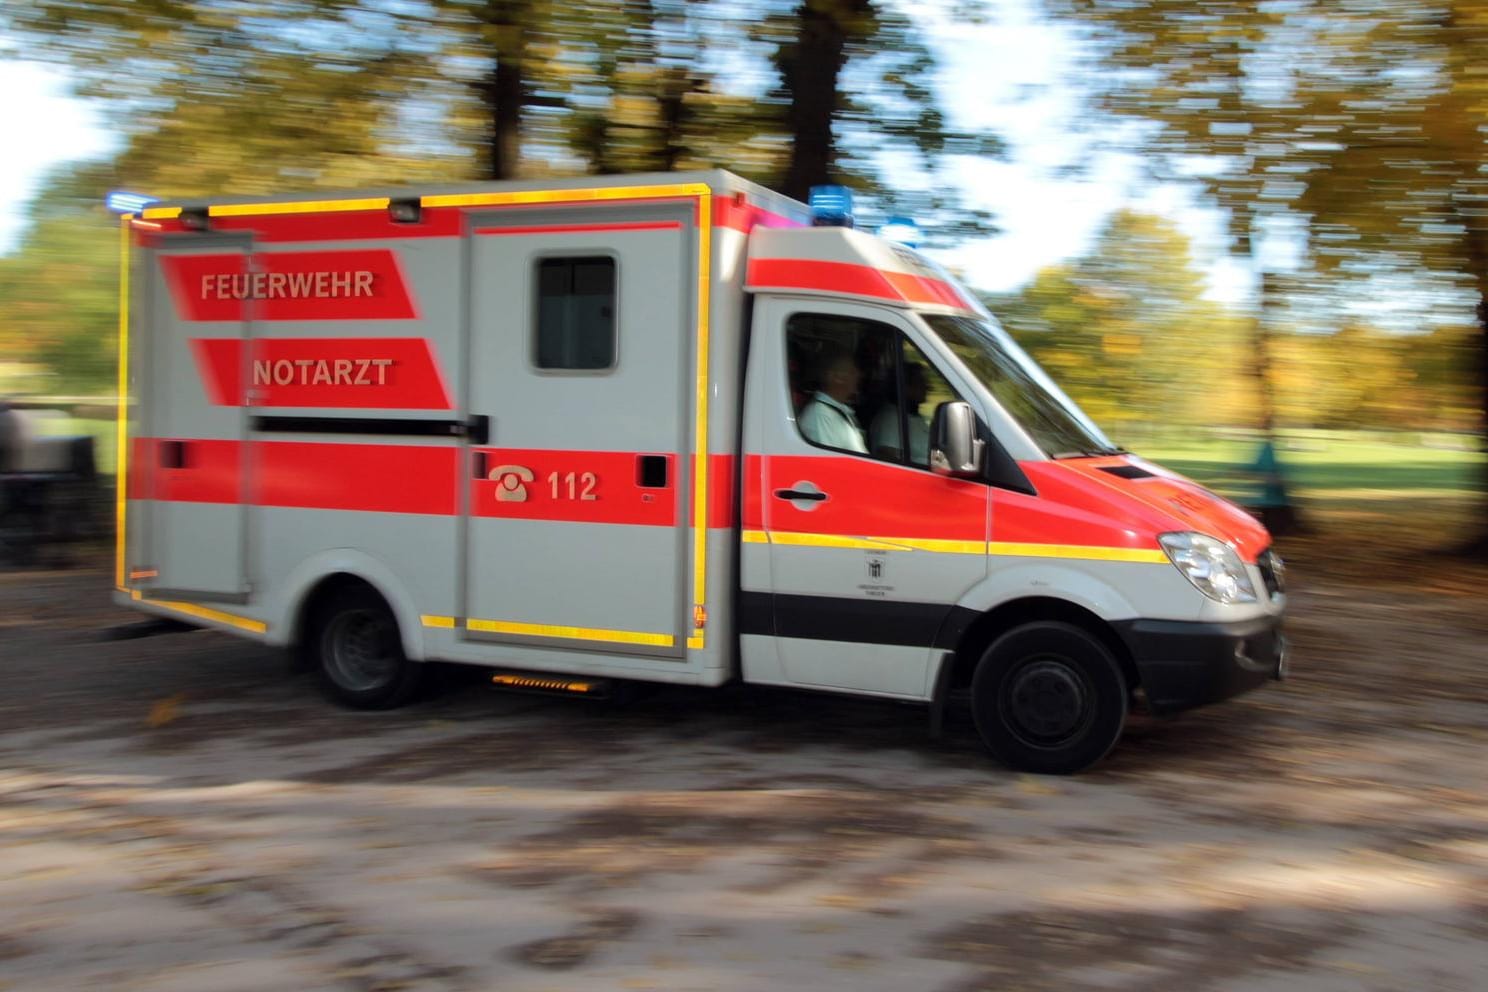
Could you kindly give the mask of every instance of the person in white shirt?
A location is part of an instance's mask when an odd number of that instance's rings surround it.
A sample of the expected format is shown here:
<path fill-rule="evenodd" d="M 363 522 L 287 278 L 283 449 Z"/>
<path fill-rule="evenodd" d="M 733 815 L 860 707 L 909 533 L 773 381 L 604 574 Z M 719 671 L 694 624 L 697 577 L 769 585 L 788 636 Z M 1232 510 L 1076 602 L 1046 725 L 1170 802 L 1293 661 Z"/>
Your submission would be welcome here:
<path fill-rule="evenodd" d="M 927 398 L 927 379 L 924 367 L 917 364 L 906 364 L 905 377 L 910 461 L 915 465 L 928 466 L 928 445 L 929 423 L 920 413 L 920 408 Z M 875 415 L 870 428 L 871 449 L 876 456 L 897 460 L 901 456 L 900 425 L 897 405 L 890 401 Z"/>
<path fill-rule="evenodd" d="M 851 355 L 845 352 L 828 352 L 823 355 L 820 366 L 819 389 L 804 406 L 798 418 L 798 425 L 804 437 L 819 445 L 867 454 L 867 449 L 862 430 L 849 403 L 856 396 L 862 375 Z"/>

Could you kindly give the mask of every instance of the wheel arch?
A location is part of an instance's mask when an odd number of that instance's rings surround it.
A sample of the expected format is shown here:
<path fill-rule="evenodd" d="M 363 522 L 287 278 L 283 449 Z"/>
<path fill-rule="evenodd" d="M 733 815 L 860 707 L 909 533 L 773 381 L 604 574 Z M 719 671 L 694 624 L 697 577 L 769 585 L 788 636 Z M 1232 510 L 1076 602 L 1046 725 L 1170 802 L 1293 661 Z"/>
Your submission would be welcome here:
<path fill-rule="evenodd" d="M 335 549 L 312 557 L 295 569 L 284 586 L 279 614 L 283 620 L 276 627 L 280 632 L 279 643 L 297 650 L 303 642 L 307 626 L 317 605 L 339 589 L 351 584 L 359 584 L 369 587 L 387 603 L 398 623 L 400 640 L 407 658 L 414 661 L 425 661 L 421 616 L 414 601 L 393 571 L 380 561 L 362 552 L 351 549 Z"/>
<path fill-rule="evenodd" d="M 1055 596 L 1026 596 L 1004 602 L 982 613 L 961 632 L 953 653 L 950 690 L 969 688 L 976 667 L 986 649 L 1002 634 L 1024 624 L 1039 621 L 1059 621 L 1080 628 L 1096 638 L 1110 651 L 1120 667 L 1130 690 L 1140 686 L 1140 677 L 1129 648 L 1109 623 L 1085 606 Z"/>

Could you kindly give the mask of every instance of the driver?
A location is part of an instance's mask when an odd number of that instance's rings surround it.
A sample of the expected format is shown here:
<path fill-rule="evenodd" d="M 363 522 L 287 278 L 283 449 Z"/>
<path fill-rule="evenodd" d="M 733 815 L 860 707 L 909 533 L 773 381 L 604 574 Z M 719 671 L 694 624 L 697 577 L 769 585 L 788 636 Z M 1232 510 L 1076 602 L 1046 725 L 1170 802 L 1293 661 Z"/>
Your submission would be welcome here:
<path fill-rule="evenodd" d="M 819 360 L 817 381 L 821 385 L 802 410 L 798 420 L 800 430 L 807 439 L 822 446 L 867 454 L 867 449 L 863 434 L 850 403 L 856 396 L 862 375 L 852 356 L 842 349 L 822 352 Z"/>

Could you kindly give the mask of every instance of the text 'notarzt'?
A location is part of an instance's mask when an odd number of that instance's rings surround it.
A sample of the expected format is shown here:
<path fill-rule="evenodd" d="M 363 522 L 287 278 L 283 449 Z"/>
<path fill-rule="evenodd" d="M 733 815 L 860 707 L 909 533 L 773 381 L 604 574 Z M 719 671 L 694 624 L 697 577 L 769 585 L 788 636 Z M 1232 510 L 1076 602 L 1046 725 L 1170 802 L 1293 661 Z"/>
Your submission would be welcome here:
<path fill-rule="evenodd" d="M 253 360 L 253 382 L 254 386 L 269 385 L 385 385 L 387 368 L 395 363 L 392 359 L 305 359 Z"/>

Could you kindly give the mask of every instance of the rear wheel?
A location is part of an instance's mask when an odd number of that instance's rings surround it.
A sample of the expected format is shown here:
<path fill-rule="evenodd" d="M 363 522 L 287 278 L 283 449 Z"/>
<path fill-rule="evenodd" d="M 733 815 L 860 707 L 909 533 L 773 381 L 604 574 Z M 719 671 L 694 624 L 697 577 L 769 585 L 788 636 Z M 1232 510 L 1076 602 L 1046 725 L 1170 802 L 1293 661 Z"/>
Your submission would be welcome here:
<path fill-rule="evenodd" d="M 1077 626 L 1053 621 L 1025 624 L 1002 635 L 986 650 L 975 671 L 972 688 L 973 710 L 978 732 L 989 749 L 1004 762 L 1019 770 L 1047 774 L 1073 774 L 1094 765 L 1109 752 L 1121 735 L 1128 708 L 1128 690 L 1118 662 L 1098 639 Z"/>
<path fill-rule="evenodd" d="M 316 612 L 308 643 L 324 691 L 337 702 L 358 709 L 385 709 L 399 706 L 414 695 L 423 677 L 424 666 L 408 659 L 403 650 L 396 619 L 384 599 L 368 586 L 349 586 L 332 594 Z"/>

